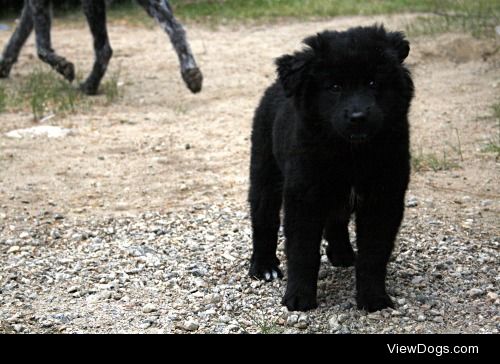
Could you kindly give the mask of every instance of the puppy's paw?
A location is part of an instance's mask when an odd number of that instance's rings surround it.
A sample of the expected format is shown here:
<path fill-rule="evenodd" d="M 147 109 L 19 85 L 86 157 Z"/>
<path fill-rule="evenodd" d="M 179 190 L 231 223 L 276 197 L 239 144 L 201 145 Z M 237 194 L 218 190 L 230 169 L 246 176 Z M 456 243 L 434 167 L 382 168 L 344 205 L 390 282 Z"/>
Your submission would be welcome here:
<path fill-rule="evenodd" d="M 306 311 L 317 308 L 316 294 L 306 293 L 298 293 L 290 294 L 286 293 L 282 301 L 282 304 L 287 307 L 288 311 Z"/>
<path fill-rule="evenodd" d="M 394 305 L 390 297 L 386 294 L 372 295 L 374 294 L 357 294 L 357 303 L 358 309 L 363 309 L 369 312 L 373 312 L 381 310 L 385 308 L 394 308 Z"/>
<path fill-rule="evenodd" d="M 270 263 L 259 262 L 255 260 L 252 261 L 249 272 L 250 277 L 262 280 L 269 282 L 275 279 L 284 277 L 281 271 L 278 267 L 279 263 L 279 259 L 276 259 L 276 262 Z"/>
<path fill-rule="evenodd" d="M 343 253 L 336 253 L 328 249 L 327 254 L 328 258 L 332 265 L 336 267 L 349 267 L 354 265 L 355 261 L 355 254 L 351 251 L 350 251 Z"/>

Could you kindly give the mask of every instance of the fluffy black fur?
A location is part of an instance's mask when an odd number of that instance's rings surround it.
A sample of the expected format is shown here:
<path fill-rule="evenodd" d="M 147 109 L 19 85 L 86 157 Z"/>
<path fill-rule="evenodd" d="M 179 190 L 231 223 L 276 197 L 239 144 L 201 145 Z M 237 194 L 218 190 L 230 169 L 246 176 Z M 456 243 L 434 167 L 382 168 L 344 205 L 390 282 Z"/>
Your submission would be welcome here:
<path fill-rule="evenodd" d="M 249 195 L 253 233 L 253 253 L 251 259 L 250 276 L 269 281 L 282 275 L 276 255 L 277 235 L 280 223 L 280 207 L 284 204 L 284 222 L 288 268 L 288 281 L 283 303 L 290 310 L 305 311 L 317 307 L 316 294 L 322 236 L 328 241 L 327 256 L 334 266 L 356 265 L 357 304 L 360 309 L 374 311 L 394 306 L 385 289 L 386 268 L 404 212 L 404 198 L 409 180 L 410 168 L 408 113 L 414 89 L 410 73 L 403 63 L 409 52 L 409 43 L 401 32 L 388 32 L 381 26 L 353 28 L 343 32 L 327 31 L 305 39 L 306 49 L 277 59 L 278 80 L 267 89 L 256 111 L 253 122 Z M 349 240 L 348 225 L 351 213 L 355 214 L 358 253 L 356 258 Z"/>

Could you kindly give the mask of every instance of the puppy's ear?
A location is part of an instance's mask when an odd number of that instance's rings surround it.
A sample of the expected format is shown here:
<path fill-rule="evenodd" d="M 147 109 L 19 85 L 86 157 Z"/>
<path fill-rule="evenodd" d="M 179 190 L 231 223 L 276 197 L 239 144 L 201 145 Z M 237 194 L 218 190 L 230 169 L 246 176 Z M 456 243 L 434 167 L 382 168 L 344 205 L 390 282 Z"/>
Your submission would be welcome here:
<path fill-rule="evenodd" d="M 286 96 L 289 97 L 296 93 L 302 82 L 304 73 L 307 63 L 307 59 L 301 59 L 297 53 L 293 55 L 285 55 L 281 57 L 276 60 L 277 69 L 279 81 L 280 81 L 284 90 Z"/>
<path fill-rule="evenodd" d="M 334 34 L 331 32 L 326 32 L 322 33 L 317 33 L 316 35 L 308 37 L 309 38 L 304 39 L 303 43 L 310 47 L 316 54 L 321 55 L 321 53 L 325 51 L 327 48 L 328 43 L 325 38 L 328 34 Z"/>
<path fill-rule="evenodd" d="M 399 62 L 402 63 L 407 57 L 409 53 L 410 47 L 409 42 L 405 38 L 404 34 L 401 32 L 391 32 L 387 34 L 391 48 L 396 52 Z"/>

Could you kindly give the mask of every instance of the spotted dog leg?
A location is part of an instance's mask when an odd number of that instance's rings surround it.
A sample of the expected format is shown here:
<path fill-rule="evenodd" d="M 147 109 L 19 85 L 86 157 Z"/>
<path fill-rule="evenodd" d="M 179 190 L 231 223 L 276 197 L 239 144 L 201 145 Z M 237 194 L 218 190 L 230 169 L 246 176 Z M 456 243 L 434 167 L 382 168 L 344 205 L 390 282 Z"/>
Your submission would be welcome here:
<path fill-rule="evenodd" d="M 113 52 L 108 37 L 106 23 L 106 15 L 105 0 L 85 0 L 82 2 L 84 12 L 93 37 L 94 45 L 95 59 L 92 71 L 84 82 L 80 85 L 80 89 L 85 93 L 91 95 L 96 94 L 100 83 L 105 73 Z"/>
<path fill-rule="evenodd" d="M 180 23 L 176 19 L 173 14 L 172 8 L 167 0 L 137 0 L 140 5 L 146 10 L 148 14 L 152 17 L 159 23 L 169 36 L 173 46 L 178 56 L 180 63 L 182 77 L 187 86 L 194 94 L 201 90 L 203 78 L 201 71 L 197 66 L 189 45 L 187 41 L 185 31 Z"/>
<path fill-rule="evenodd" d="M 59 73 L 65 77 L 68 81 L 72 82 L 75 77 L 74 65 L 70 62 L 55 53 L 51 45 L 51 25 L 50 2 L 49 0 L 29 0 L 31 6 L 31 10 L 33 14 L 33 18 L 36 36 L 37 51 L 40 59 L 44 62 L 48 64 Z"/>
<path fill-rule="evenodd" d="M 5 48 L 1 57 L 0 58 L 0 78 L 5 78 L 9 76 L 13 64 L 17 61 L 19 53 L 33 29 L 33 21 L 31 8 L 28 0 L 26 0 L 22 12 L 19 24 L 16 28 Z"/>

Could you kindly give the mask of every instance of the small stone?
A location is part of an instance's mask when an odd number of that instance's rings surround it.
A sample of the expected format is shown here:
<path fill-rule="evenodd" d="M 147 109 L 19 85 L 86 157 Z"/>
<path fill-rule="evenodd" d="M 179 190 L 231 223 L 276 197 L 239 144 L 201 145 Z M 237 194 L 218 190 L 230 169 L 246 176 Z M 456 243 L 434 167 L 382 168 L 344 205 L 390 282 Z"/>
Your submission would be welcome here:
<path fill-rule="evenodd" d="M 332 331 L 336 331 L 340 330 L 341 326 L 336 315 L 334 315 L 329 319 L 328 324 L 329 322 L 329 326 Z"/>
<path fill-rule="evenodd" d="M 88 296 L 86 299 L 87 303 L 95 303 L 99 301 L 99 296 L 96 294 L 95 294 Z"/>
<path fill-rule="evenodd" d="M 101 292 L 91 295 L 86 298 L 87 303 L 97 303 L 97 302 L 111 298 L 112 294 L 111 292 L 107 291 L 101 291 Z"/>
<path fill-rule="evenodd" d="M 24 239 L 29 237 L 30 235 L 28 232 L 24 231 L 18 236 L 22 239 Z"/>
<path fill-rule="evenodd" d="M 148 303 L 143 307 L 142 312 L 146 313 L 150 313 L 156 311 L 157 311 L 157 307 L 152 303 Z"/>
<path fill-rule="evenodd" d="M 79 287 L 77 286 L 72 286 L 68 288 L 67 293 L 73 293 L 78 291 L 79 289 Z"/>
<path fill-rule="evenodd" d="M 56 229 L 52 229 L 54 230 L 51 230 L 50 234 L 51 238 L 55 240 L 55 239 L 59 239 L 61 236 L 60 232 Z"/>
<path fill-rule="evenodd" d="M 139 328 L 142 329 L 146 329 L 152 326 L 152 322 L 150 321 L 146 321 L 144 322 L 140 324 L 139 323 Z"/>
<path fill-rule="evenodd" d="M 338 315 L 338 321 L 339 323 L 343 323 L 348 319 L 349 315 L 345 314 L 342 314 Z"/>
<path fill-rule="evenodd" d="M 220 295 L 216 294 L 210 294 L 205 297 L 205 302 L 215 304 L 220 302 L 221 300 L 221 299 Z"/>
<path fill-rule="evenodd" d="M 411 282 L 413 284 L 418 284 L 420 283 L 425 279 L 421 276 L 417 276 L 413 278 Z"/>
<path fill-rule="evenodd" d="M 422 322 L 426 320 L 425 316 L 423 315 L 418 315 L 417 320 L 417 321 Z"/>
<path fill-rule="evenodd" d="M 302 329 L 306 329 L 308 326 L 308 322 L 306 321 L 299 321 L 296 325 L 297 328 Z"/>
<path fill-rule="evenodd" d="M 497 294 L 493 292 L 489 292 L 487 295 L 487 299 L 491 301 L 496 301 L 498 297 L 498 294 Z"/>
<path fill-rule="evenodd" d="M 484 293 L 484 291 L 478 288 L 473 288 L 468 291 L 468 295 L 473 298 L 476 298 L 482 296 Z"/>
<path fill-rule="evenodd" d="M 371 313 L 367 315 L 367 318 L 371 320 L 380 320 L 382 318 L 380 314 L 377 312 L 373 313 Z"/>
<path fill-rule="evenodd" d="M 15 246 L 10 247 L 7 252 L 8 253 L 15 253 L 19 251 L 20 251 L 20 247 L 15 245 Z"/>
<path fill-rule="evenodd" d="M 189 331 L 194 331 L 198 330 L 199 326 L 199 325 L 196 321 L 192 320 L 188 320 L 184 322 L 182 326 L 184 330 Z"/>
<path fill-rule="evenodd" d="M 298 322 L 298 315 L 294 314 L 292 314 L 288 316 L 287 320 L 287 324 L 288 326 L 292 326 Z"/>
<path fill-rule="evenodd" d="M 407 201 L 405 206 L 410 208 L 418 206 L 418 202 L 415 196 L 410 196 Z"/>

